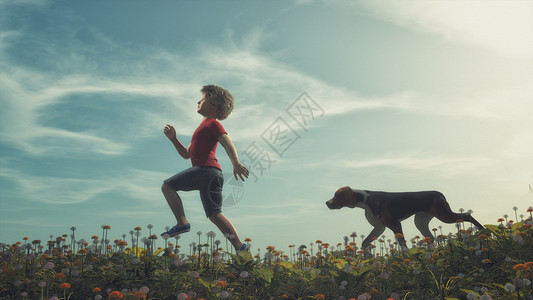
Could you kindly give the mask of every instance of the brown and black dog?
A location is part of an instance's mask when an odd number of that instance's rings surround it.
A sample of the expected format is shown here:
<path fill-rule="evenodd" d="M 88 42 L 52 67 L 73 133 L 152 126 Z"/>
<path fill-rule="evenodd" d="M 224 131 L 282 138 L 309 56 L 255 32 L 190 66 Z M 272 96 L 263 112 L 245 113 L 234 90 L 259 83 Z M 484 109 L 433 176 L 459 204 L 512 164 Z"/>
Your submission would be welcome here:
<path fill-rule="evenodd" d="M 396 234 L 401 233 L 402 237 L 397 239 L 400 244 L 405 248 L 406 246 L 401 225 L 401 221 L 415 214 L 414 221 L 416 226 L 425 237 L 434 238 L 428 227 L 430 220 L 434 217 L 445 223 L 454 223 L 461 220 L 470 222 L 480 229 L 484 227 L 468 213 L 453 213 L 448 203 L 442 193 L 436 191 L 406 192 L 393 193 L 353 189 L 347 186 L 341 188 L 336 191 L 333 198 L 326 202 L 329 209 L 339 209 L 343 207 L 348 207 L 352 208 L 359 207 L 365 209 L 365 216 L 368 221 L 374 228 L 363 242 L 362 247 L 364 249 L 368 247 L 374 238 L 382 234 L 386 227 L 390 229 Z"/>

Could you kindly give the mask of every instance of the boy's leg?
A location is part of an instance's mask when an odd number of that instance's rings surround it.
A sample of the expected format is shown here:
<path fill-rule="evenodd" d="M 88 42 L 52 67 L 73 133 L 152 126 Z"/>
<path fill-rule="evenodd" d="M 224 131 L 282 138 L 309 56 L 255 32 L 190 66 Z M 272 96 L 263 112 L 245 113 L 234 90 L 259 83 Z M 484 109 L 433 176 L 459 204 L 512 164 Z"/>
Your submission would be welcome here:
<path fill-rule="evenodd" d="M 222 233 L 226 235 L 231 237 L 232 236 L 235 238 L 231 239 L 230 237 L 230 241 L 235 249 L 239 250 L 242 246 L 243 244 L 238 236 L 238 235 L 234 227 L 230 221 L 220 212 L 209 216 L 209 218 L 219 229 Z"/>
<path fill-rule="evenodd" d="M 168 184 L 164 183 L 161 188 L 164 196 L 174 215 L 176 219 L 179 226 L 182 226 L 188 224 L 184 211 L 183 206 L 181 199 L 175 190 Z"/>

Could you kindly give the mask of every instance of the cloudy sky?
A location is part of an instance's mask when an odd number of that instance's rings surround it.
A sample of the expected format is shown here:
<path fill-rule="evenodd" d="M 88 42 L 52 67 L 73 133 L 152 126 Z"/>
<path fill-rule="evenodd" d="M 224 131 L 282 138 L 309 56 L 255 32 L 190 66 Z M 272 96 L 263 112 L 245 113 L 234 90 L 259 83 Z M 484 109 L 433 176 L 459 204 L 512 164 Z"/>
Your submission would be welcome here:
<path fill-rule="evenodd" d="M 202 118 L 195 111 L 204 83 L 225 86 L 235 97 L 235 112 L 222 122 L 253 174 L 244 185 L 227 180 L 224 213 L 234 224 L 242 238 L 251 237 L 255 249 L 273 245 L 284 251 L 289 244 L 307 244 L 318 239 L 334 244 L 352 232 L 366 235 L 371 229 L 360 209 L 328 210 L 324 204 L 340 186 L 372 190 L 399 191 L 438 190 L 444 193 L 454 210 L 471 209 L 482 224 L 495 223 L 504 213 L 514 217 L 513 205 L 522 215 L 533 203 L 529 185 L 533 185 L 533 1 L 183 1 L 82 1 L 0 0 L 0 242 L 13 243 L 25 237 L 43 240 L 66 233 L 75 225 L 78 238 L 99 234 L 103 224 L 111 225 L 110 238 L 118 238 L 135 227 L 153 224 L 156 234 L 175 222 L 159 188 L 163 180 L 191 165 L 180 158 L 161 131 L 166 123 L 174 125 L 185 145 Z M 196 232 L 218 231 L 205 217 L 197 192 L 181 193 L 192 230 L 179 241 L 186 245 L 197 239 Z M 221 146 L 217 155 L 228 180 L 233 169 Z M 411 219 L 403 223 L 407 239 L 417 234 Z M 446 233 L 455 227 L 433 220 L 431 227 L 442 225 Z"/>

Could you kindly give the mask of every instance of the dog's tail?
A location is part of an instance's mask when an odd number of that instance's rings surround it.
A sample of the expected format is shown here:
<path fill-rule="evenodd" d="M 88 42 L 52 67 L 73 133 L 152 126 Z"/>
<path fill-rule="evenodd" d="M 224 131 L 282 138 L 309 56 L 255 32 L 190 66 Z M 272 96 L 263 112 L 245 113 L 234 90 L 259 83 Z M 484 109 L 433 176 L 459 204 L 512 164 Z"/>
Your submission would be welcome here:
<path fill-rule="evenodd" d="M 431 212 L 436 218 L 445 223 L 455 223 L 461 221 L 466 221 L 471 223 L 475 225 L 479 229 L 484 228 L 476 219 L 472 217 L 470 213 L 456 213 L 452 211 L 447 201 L 443 194 L 439 193 L 439 197 L 435 199 L 435 202 L 431 211 Z"/>

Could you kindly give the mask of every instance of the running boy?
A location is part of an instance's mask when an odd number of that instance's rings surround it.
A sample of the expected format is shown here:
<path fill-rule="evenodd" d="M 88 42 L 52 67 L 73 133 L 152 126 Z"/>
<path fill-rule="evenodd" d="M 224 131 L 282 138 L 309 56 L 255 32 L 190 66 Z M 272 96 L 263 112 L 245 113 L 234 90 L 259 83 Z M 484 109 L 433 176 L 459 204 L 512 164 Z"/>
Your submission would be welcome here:
<path fill-rule="evenodd" d="M 190 231 L 190 226 L 185 215 L 182 202 L 176 191 L 184 191 L 199 190 L 202 202 L 206 215 L 219 229 L 224 235 L 229 237 L 234 249 L 241 251 L 246 249 L 247 245 L 241 242 L 233 225 L 221 212 L 223 178 L 221 168 L 215 156 L 218 141 L 223 146 L 233 165 L 233 172 L 236 179 L 248 178 L 249 172 L 239 161 L 235 147 L 221 124 L 217 120 L 225 120 L 232 111 L 234 106 L 233 96 L 226 90 L 218 86 L 206 85 L 201 88 L 202 98 L 198 103 L 197 112 L 203 116 L 203 120 L 192 136 L 191 143 L 187 148 L 177 139 L 175 130 L 172 126 L 167 124 L 164 128 L 164 133 L 173 144 L 180 155 L 185 159 L 191 159 L 192 167 L 181 172 L 164 181 L 162 191 L 178 223 L 168 231 L 163 233 L 172 236 Z"/>

